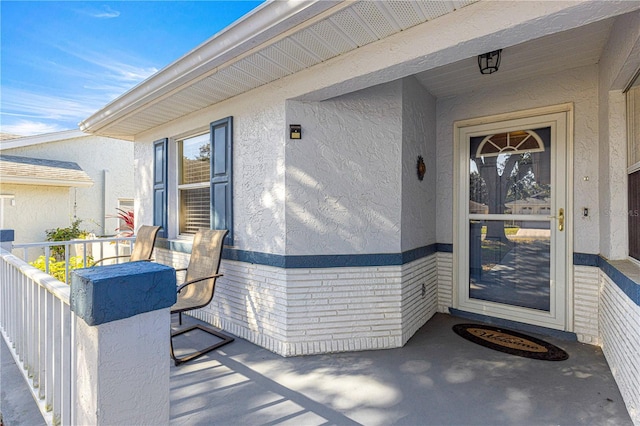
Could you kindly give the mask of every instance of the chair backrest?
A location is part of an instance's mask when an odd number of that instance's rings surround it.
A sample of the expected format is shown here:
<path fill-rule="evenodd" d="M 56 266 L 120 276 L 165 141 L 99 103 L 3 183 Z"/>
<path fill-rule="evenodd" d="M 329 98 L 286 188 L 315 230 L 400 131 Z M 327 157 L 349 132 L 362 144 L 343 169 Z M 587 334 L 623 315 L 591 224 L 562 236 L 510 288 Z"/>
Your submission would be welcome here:
<path fill-rule="evenodd" d="M 186 272 L 185 282 L 214 275 L 218 273 L 223 247 L 223 242 L 228 230 L 214 230 L 204 229 L 196 232 L 193 242 L 190 260 Z M 211 278 L 188 286 L 182 290 L 180 297 L 188 298 L 193 306 L 206 306 L 212 299 L 214 294 L 216 278 Z"/>
<path fill-rule="evenodd" d="M 147 260 L 151 259 L 154 246 L 160 226 L 151 226 L 143 225 L 138 229 L 130 259 L 132 261 Z"/>

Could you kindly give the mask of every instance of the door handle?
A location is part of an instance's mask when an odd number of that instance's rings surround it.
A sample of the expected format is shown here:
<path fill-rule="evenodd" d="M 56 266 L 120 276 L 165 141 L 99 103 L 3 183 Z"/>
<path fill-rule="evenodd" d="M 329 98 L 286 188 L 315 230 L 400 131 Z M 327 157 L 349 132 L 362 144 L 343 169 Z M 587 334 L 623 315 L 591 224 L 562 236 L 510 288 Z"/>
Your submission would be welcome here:
<path fill-rule="evenodd" d="M 549 216 L 546 218 L 553 219 L 558 219 L 558 230 L 563 232 L 564 228 L 564 223 L 565 217 L 563 208 L 559 208 L 558 215 L 556 216 Z"/>
<path fill-rule="evenodd" d="M 563 231 L 564 229 L 564 219 L 565 221 L 564 209 L 562 208 L 560 208 L 558 214 L 558 229 L 559 231 Z"/>

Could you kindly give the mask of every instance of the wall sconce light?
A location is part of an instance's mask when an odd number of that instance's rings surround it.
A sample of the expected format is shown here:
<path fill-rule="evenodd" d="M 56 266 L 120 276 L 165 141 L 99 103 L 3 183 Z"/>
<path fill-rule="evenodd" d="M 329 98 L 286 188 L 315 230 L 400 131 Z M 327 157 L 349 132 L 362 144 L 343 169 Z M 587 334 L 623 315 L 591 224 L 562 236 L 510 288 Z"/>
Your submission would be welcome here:
<path fill-rule="evenodd" d="M 499 67 L 501 59 L 501 49 L 479 55 L 478 56 L 478 64 L 481 74 L 491 74 L 497 71 Z"/>
<path fill-rule="evenodd" d="M 290 127 L 290 139 L 301 139 L 301 125 L 293 124 L 291 124 Z"/>

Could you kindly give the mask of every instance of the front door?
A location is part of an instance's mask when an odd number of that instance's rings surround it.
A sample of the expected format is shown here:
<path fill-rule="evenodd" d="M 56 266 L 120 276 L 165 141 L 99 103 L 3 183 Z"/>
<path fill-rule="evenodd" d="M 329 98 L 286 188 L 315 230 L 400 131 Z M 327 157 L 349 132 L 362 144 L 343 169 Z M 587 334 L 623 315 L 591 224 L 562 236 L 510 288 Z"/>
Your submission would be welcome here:
<path fill-rule="evenodd" d="M 567 227 L 568 223 L 567 198 L 567 111 L 472 125 L 457 124 L 459 152 L 458 165 L 457 235 L 454 247 L 457 266 L 457 307 L 465 311 L 559 329 L 566 329 L 567 265 Z"/>

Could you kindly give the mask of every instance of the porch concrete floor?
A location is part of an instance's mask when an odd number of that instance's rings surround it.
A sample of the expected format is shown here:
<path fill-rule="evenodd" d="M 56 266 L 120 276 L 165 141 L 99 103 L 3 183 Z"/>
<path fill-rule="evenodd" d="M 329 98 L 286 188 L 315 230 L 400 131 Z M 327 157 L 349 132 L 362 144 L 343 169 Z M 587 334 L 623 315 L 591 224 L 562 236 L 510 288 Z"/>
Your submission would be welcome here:
<path fill-rule="evenodd" d="M 3 426 L 44 426 L 46 424 L 18 367 L 15 363 L 3 337 L 0 334 L 0 412 L 2 416 L 2 422 L 0 422 Z"/>
<path fill-rule="evenodd" d="M 402 348 L 397 349 L 283 358 L 246 341 L 239 339 L 201 358 L 175 368 L 171 362 L 171 424 L 182 425 L 305 425 L 516 425 L 632 425 L 631 421 L 601 350 L 593 346 L 539 336 L 569 352 L 570 360 L 558 362 L 537 361 L 504 354 L 466 341 L 451 331 L 453 324 L 471 321 L 438 313 Z M 0 411 L 4 414 L 4 426 L 44 424 L 38 410 L 2 338 L 0 388 L 1 392 Z M 210 338 L 196 331 L 176 341 L 184 349 L 196 344 L 206 344 Z M 185 316 L 185 324 L 196 321 Z"/>
<path fill-rule="evenodd" d="M 383 350 L 284 358 L 241 339 L 235 341 L 201 358 L 171 369 L 171 424 L 266 425 L 276 424 L 305 425 L 393 425 L 530 425 L 546 424 L 561 425 L 632 425 L 631 420 L 601 350 L 594 346 L 542 336 L 537 336 L 566 350 L 570 356 L 568 361 L 552 362 L 527 359 L 491 350 L 462 339 L 450 329 L 454 324 L 472 321 L 438 313 L 400 349 Z M 198 331 L 177 341 L 177 346 L 185 348 L 209 339 Z"/>

